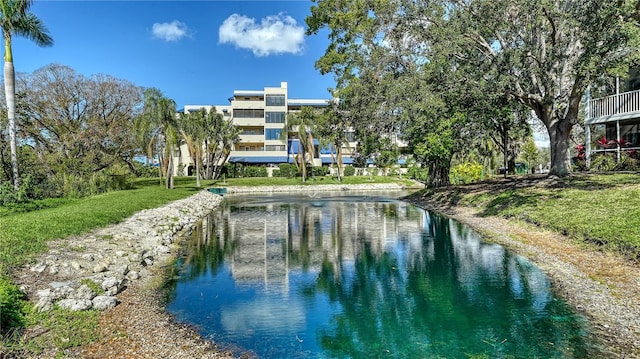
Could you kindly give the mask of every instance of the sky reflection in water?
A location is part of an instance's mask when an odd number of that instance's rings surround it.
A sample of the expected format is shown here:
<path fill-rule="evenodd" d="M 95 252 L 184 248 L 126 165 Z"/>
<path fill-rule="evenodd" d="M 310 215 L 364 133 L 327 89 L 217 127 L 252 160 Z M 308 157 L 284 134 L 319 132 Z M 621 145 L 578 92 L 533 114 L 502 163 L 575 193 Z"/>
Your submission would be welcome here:
<path fill-rule="evenodd" d="M 385 196 L 334 195 L 227 197 L 223 206 L 203 221 L 187 244 L 185 255 L 178 263 L 167 309 L 181 321 L 195 325 L 202 334 L 222 346 L 255 353 L 262 358 L 464 358 L 472 357 L 505 358 L 578 358 L 593 355 L 596 349 L 588 344 L 586 323 L 550 292 L 550 283 L 544 273 L 524 259 L 508 252 L 501 246 L 481 242 L 477 234 L 459 223 Z"/>

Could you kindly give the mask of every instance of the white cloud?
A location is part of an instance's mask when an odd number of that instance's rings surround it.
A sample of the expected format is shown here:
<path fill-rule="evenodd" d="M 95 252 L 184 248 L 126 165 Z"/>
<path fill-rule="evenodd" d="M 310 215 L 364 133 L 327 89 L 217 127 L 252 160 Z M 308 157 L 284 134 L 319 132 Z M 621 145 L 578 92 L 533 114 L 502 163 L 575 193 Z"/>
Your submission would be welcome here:
<path fill-rule="evenodd" d="M 222 24 L 219 29 L 219 43 L 224 44 L 228 43 L 233 44 L 238 48 L 249 49 L 258 57 L 286 53 L 298 54 L 302 51 L 304 40 L 304 28 L 296 23 L 296 20 L 290 16 L 280 13 L 277 15 L 269 16 L 265 18 L 258 24 L 254 18 L 249 18 L 243 15 L 235 14 L 228 17 Z"/>
<path fill-rule="evenodd" d="M 153 23 L 152 31 L 154 38 L 158 38 L 167 41 L 177 41 L 185 37 L 189 36 L 189 32 L 187 26 L 183 23 L 177 20 L 175 20 L 169 23 Z"/>

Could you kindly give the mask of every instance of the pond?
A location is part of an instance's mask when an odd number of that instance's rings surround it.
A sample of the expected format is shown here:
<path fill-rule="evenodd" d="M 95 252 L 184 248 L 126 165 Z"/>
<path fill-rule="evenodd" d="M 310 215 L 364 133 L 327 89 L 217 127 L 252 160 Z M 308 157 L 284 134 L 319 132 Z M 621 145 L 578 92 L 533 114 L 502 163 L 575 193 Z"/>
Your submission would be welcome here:
<path fill-rule="evenodd" d="M 479 235 L 463 224 L 393 198 L 400 193 L 367 195 L 348 192 L 305 195 L 228 196 L 218 209 L 197 226 L 176 265 L 174 279 L 169 282 L 167 310 L 181 322 L 193 325 L 203 336 L 216 342 L 221 348 L 240 353 L 251 352 L 261 358 L 580 358 L 597 356 L 597 348 L 590 342 L 588 322 L 552 293 L 549 279 L 542 271 L 525 259 L 508 251 L 502 246 L 483 242 Z"/>

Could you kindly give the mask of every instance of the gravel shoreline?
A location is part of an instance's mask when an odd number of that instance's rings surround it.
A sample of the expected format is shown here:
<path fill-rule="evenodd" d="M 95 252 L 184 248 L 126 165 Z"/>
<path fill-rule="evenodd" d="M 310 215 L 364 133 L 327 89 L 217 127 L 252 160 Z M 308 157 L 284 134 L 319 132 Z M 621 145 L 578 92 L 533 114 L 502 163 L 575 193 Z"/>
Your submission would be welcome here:
<path fill-rule="evenodd" d="M 439 212 L 472 226 L 491 241 L 504 245 L 534 262 L 550 276 L 557 292 L 590 320 L 595 336 L 603 342 L 605 354 L 612 358 L 640 358 L 640 268 L 619 257 L 578 247 L 559 234 L 541 230 L 533 226 L 493 217 L 479 217 L 471 207 L 443 208 L 419 196 L 410 196 L 406 200 L 426 209 Z M 215 344 L 201 338 L 194 328 L 176 323 L 171 315 L 165 312 L 160 292 L 166 267 L 179 250 L 178 240 L 203 214 L 217 206 L 221 197 L 206 191 L 167 206 L 183 206 L 195 211 L 193 215 L 184 221 L 184 225 L 171 233 L 171 253 L 151 267 L 146 267 L 137 280 L 131 281 L 117 297 L 119 303 L 115 308 L 104 311 L 101 316 L 99 339 L 89 345 L 65 351 L 65 358 L 233 358 L 233 354 L 219 351 Z M 395 184 L 367 184 L 363 185 L 339 185 L 263 187 L 228 187 L 229 194 L 252 193 L 379 190 L 399 190 L 407 189 Z M 80 238 L 71 238 L 59 241 L 71 246 L 79 243 L 86 247 L 87 237 L 95 242 L 96 232 Z M 123 225 L 130 223 L 129 219 L 122 223 L 98 231 L 103 237 L 105 233 L 118 233 Z M 55 347 L 49 352 L 41 354 L 38 358 L 57 357 Z M 144 211 L 150 216 L 163 213 L 163 209 Z M 200 205 L 196 211 L 193 202 L 202 203 L 210 200 L 216 204 Z M 128 246 L 110 240 L 110 246 Z M 21 284 L 36 287 L 33 283 L 27 282 Z M 64 252 L 57 251 L 57 256 L 63 256 Z M 247 353 L 240 357 L 252 357 Z M 53 278 L 46 276 L 45 282 Z M 52 255 L 48 252 L 42 258 Z"/>

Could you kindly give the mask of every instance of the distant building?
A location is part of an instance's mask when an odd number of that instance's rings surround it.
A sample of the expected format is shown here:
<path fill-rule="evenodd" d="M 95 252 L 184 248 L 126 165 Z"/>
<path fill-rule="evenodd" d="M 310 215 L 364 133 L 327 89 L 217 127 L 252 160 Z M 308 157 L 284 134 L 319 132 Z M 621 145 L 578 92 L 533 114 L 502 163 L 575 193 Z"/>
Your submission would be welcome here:
<path fill-rule="evenodd" d="M 286 140 L 282 139 L 281 132 L 287 128 L 287 114 L 295 112 L 306 106 L 318 108 L 324 108 L 329 106 L 329 99 L 289 99 L 287 83 L 283 81 L 279 87 L 266 87 L 261 90 L 235 90 L 229 99 L 230 105 L 215 105 L 215 110 L 241 129 L 240 140 L 232 151 L 227 162 L 254 165 L 264 165 L 275 167 L 282 163 L 293 163 L 295 156 L 298 152 L 299 141 L 296 137 L 296 133 L 289 133 Z M 335 161 L 336 150 L 330 146 L 320 147 L 316 138 L 313 154 L 313 166 L 327 165 Z M 354 163 L 351 156 L 356 144 L 353 133 L 346 134 L 351 142 L 343 148 L 343 164 L 349 164 Z M 177 162 L 188 168 L 193 165 L 188 152 L 185 148 L 180 151 L 181 158 Z M 209 105 L 185 105 L 184 112 L 196 111 L 203 109 L 210 111 L 213 106 Z"/>

